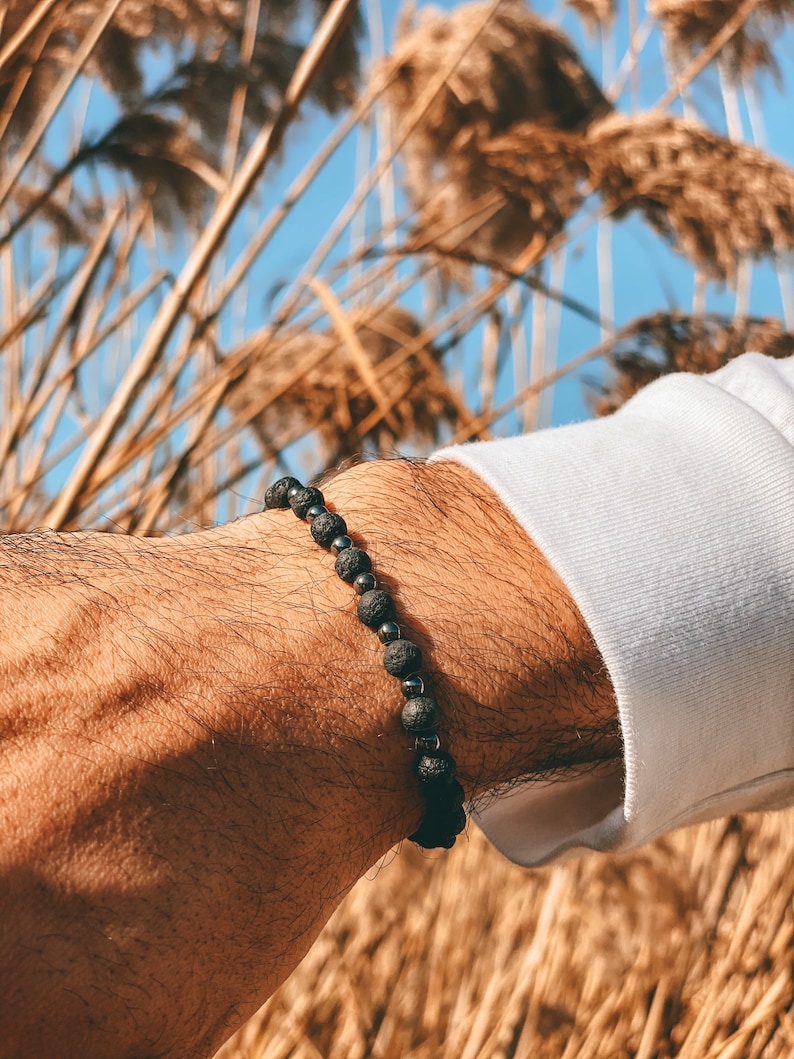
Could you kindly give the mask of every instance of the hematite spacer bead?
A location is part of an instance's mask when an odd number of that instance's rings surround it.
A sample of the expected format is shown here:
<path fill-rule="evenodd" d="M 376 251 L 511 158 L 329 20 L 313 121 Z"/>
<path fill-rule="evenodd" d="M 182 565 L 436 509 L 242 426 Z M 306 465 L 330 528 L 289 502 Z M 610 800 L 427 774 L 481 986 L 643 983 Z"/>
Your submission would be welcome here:
<path fill-rule="evenodd" d="M 433 699 L 420 695 L 408 699 L 403 708 L 401 716 L 402 725 L 405 730 L 412 734 L 427 732 L 436 727 L 440 720 L 440 712 L 437 705 Z"/>
<path fill-rule="evenodd" d="M 335 571 L 344 582 L 353 583 L 360 574 L 371 573 L 371 560 L 368 554 L 360 548 L 351 547 L 339 553 L 335 565 Z"/>
<path fill-rule="evenodd" d="M 277 481 L 267 489 L 264 499 L 264 505 L 265 509 L 285 509 L 289 507 L 289 501 L 288 494 L 290 489 L 295 488 L 302 488 L 302 484 L 294 477 L 283 477 Z"/>
<path fill-rule="evenodd" d="M 407 677 L 402 681 L 401 686 L 402 691 L 405 698 L 410 699 L 415 697 L 424 695 L 425 687 L 423 679 L 416 673 Z"/>
<path fill-rule="evenodd" d="M 437 733 L 433 732 L 426 732 L 415 737 L 415 745 L 414 749 L 424 751 L 436 751 L 441 749 L 440 739 Z"/>
<path fill-rule="evenodd" d="M 389 643 L 384 654 L 383 664 L 388 673 L 398 678 L 404 678 L 418 671 L 422 663 L 422 654 L 420 648 L 410 640 L 400 639 Z"/>
<path fill-rule="evenodd" d="M 455 762 L 451 755 L 443 751 L 439 750 L 432 752 L 428 751 L 421 754 L 415 764 L 416 773 L 421 782 L 428 784 L 438 785 L 451 783 L 455 779 L 456 771 Z"/>
<path fill-rule="evenodd" d="M 395 621 L 384 622 L 377 631 L 378 637 L 382 644 L 389 644 L 400 639 L 401 633 L 399 625 Z"/>
<path fill-rule="evenodd" d="M 378 583 L 372 572 L 363 572 L 354 578 L 354 588 L 358 595 L 362 595 L 377 588 Z"/>
<path fill-rule="evenodd" d="M 310 508 L 316 505 L 320 505 L 324 506 L 324 497 L 321 491 L 313 487 L 298 488 L 295 492 L 289 491 L 290 496 L 289 505 L 298 518 L 304 520 Z"/>
<path fill-rule="evenodd" d="M 346 533 L 347 527 L 345 520 L 337 513 L 326 512 L 315 518 L 311 526 L 311 534 L 316 543 L 323 547 L 330 547 L 333 540 Z"/>
<path fill-rule="evenodd" d="M 331 550 L 336 557 L 342 552 L 353 547 L 353 540 L 346 534 L 342 534 L 334 538 L 334 539 L 331 543 Z"/>
<path fill-rule="evenodd" d="M 368 627 L 375 629 L 387 621 L 392 619 L 394 614 L 394 604 L 390 595 L 382 590 L 367 591 L 360 597 L 357 607 L 357 614 L 360 621 Z"/>
<path fill-rule="evenodd" d="M 306 513 L 306 519 L 310 524 L 320 515 L 328 513 L 328 509 L 323 505 L 319 504 L 317 505 L 313 505 Z"/>

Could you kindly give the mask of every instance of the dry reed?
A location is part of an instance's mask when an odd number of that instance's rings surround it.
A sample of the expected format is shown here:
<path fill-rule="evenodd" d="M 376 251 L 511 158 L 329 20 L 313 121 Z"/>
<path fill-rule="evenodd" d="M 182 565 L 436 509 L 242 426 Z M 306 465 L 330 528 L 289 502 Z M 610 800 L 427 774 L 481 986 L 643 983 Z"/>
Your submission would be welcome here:
<path fill-rule="evenodd" d="M 482 144 L 481 159 L 489 169 L 491 181 L 512 196 L 524 198 L 532 218 L 551 191 L 566 207 L 557 214 L 560 219 L 575 208 L 582 186 L 601 195 L 606 211 L 618 219 L 635 210 L 692 262 L 715 279 L 733 280 L 740 258 L 780 254 L 794 249 L 794 170 L 757 148 L 733 142 L 700 125 L 677 117 L 652 112 L 631 116 L 614 114 L 592 123 L 584 132 L 545 129 L 534 124 L 516 124 L 503 135 Z"/>
<path fill-rule="evenodd" d="M 585 25 L 592 34 L 600 26 L 604 31 L 608 31 L 615 19 L 617 7 L 615 0 L 566 0 L 566 4 L 579 14 Z"/>
<path fill-rule="evenodd" d="M 608 209 L 618 217 L 636 208 L 659 233 L 672 237 L 677 247 L 694 263 L 717 279 L 734 278 L 738 258 L 745 256 L 757 257 L 794 249 L 794 171 L 759 149 L 730 141 L 697 124 L 675 117 L 651 113 L 634 117 L 613 115 L 588 131 L 588 162 L 593 186 L 597 188 Z"/>
<path fill-rule="evenodd" d="M 649 10 L 660 22 L 674 60 L 684 64 L 703 49 L 740 7 L 741 0 L 651 0 Z M 783 22 L 794 15 L 794 4 L 789 0 L 759 0 L 754 13 L 717 54 L 725 61 L 726 68 L 735 78 L 758 67 L 778 69 L 769 39 L 776 36 Z"/>
<path fill-rule="evenodd" d="M 81 166 L 108 164 L 129 173 L 138 191 L 153 198 L 159 224 L 173 227 L 183 215 L 197 220 L 206 204 L 208 187 L 220 184 L 219 169 L 235 95 L 242 104 L 238 135 L 243 146 L 260 126 L 274 119 L 302 52 L 300 4 L 262 3 L 252 39 L 246 42 L 246 0 L 123 0 L 85 64 L 85 75 L 98 79 L 115 98 L 122 114 L 107 129 L 80 144 L 76 152 L 47 178 L 34 205 L 44 207 L 59 186 Z M 96 0 L 40 0 L 34 5 L 14 0 L 6 5 L 0 35 L 0 157 L 9 158 L 39 117 L 74 60 L 76 43 L 86 36 L 103 5 Z M 332 114 L 353 100 L 358 73 L 357 23 L 343 35 L 312 89 L 313 99 Z M 144 71 L 145 53 L 153 48 L 168 49 L 180 57 L 155 87 L 147 85 Z M 331 0 L 315 0 L 318 14 L 325 12 Z M 43 12 L 28 33 L 23 32 L 39 8 Z"/>
<path fill-rule="evenodd" d="M 794 814 L 790 813 L 729 819 L 680 832 L 627 856 L 592 856 L 572 864 L 528 872 L 510 865 L 475 832 L 448 855 L 435 858 L 406 847 L 376 875 L 357 884 L 296 973 L 219 1055 L 218 1059 L 505 1059 L 752 1059 L 790 1056 L 794 1047 L 794 978 Z"/>
<path fill-rule="evenodd" d="M 239 365 L 226 400 L 239 423 L 252 423 L 266 452 L 277 451 L 283 438 L 296 429 L 316 432 L 322 446 L 324 463 L 331 465 L 368 449 L 389 453 L 400 445 L 428 444 L 437 440 L 441 423 L 456 424 L 458 413 L 447 386 L 425 367 L 421 352 L 437 360 L 439 351 L 423 338 L 420 322 L 399 306 L 387 305 L 380 311 L 371 308 L 350 314 L 350 326 L 371 370 L 375 385 L 340 332 L 305 331 L 255 339 L 233 354 Z M 381 395 L 387 395 L 387 407 L 382 417 L 374 416 Z"/>
<path fill-rule="evenodd" d="M 559 230 L 563 212 L 557 205 L 535 220 L 519 204 L 506 198 L 482 161 L 481 143 L 521 122 L 531 122 L 555 129 L 582 129 L 611 108 L 566 36 L 515 0 L 505 0 L 461 59 L 446 85 L 436 96 L 406 144 L 402 156 L 406 189 L 419 217 L 413 248 L 433 247 L 442 253 L 461 250 L 480 260 L 509 264 L 540 232 L 545 238 Z M 430 8 L 421 12 L 415 24 L 404 24 L 394 51 L 378 74 L 388 73 L 386 97 L 398 122 L 409 112 L 443 62 L 466 40 L 471 23 L 484 8 L 482 4 L 467 4 L 445 13 Z M 544 197 L 556 204 L 557 190 L 551 187 Z"/>
<path fill-rule="evenodd" d="M 660 312 L 639 319 L 621 333 L 620 339 L 608 353 L 616 369 L 609 390 L 601 396 L 595 406 L 598 414 L 610 414 L 644 386 L 671 372 L 688 372 L 703 374 L 716 370 L 747 351 L 755 351 L 774 358 L 794 357 L 794 334 L 786 331 L 780 320 L 773 318 L 733 318 L 717 315 L 695 317 L 679 313 Z"/>

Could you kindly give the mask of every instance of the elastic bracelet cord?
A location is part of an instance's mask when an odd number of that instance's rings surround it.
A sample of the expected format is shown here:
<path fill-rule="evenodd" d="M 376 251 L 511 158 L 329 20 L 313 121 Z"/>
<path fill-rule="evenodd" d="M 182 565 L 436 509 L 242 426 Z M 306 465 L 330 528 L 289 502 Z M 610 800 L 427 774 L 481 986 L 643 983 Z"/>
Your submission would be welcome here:
<path fill-rule="evenodd" d="M 409 639 L 403 638 L 400 627 L 395 621 L 396 609 L 391 595 L 380 587 L 373 573 L 370 556 L 350 538 L 344 518 L 326 508 L 323 494 L 319 489 L 305 486 L 293 477 L 283 477 L 267 489 L 265 496 L 265 509 L 291 509 L 299 519 L 308 522 L 314 542 L 336 555 L 335 571 L 342 580 L 352 585 L 358 597 L 357 616 L 364 625 L 376 632 L 385 649 L 383 661 L 385 670 L 400 681 L 405 702 L 401 716 L 402 727 L 414 740 L 415 759 L 414 768 L 425 798 L 425 815 L 419 828 L 408 838 L 423 848 L 451 848 L 466 823 L 463 786 L 456 779 L 456 767 L 453 757 L 442 749 L 436 729 L 440 722 L 440 712 L 434 699 L 427 693 L 421 673 L 422 657 L 420 648 Z"/>

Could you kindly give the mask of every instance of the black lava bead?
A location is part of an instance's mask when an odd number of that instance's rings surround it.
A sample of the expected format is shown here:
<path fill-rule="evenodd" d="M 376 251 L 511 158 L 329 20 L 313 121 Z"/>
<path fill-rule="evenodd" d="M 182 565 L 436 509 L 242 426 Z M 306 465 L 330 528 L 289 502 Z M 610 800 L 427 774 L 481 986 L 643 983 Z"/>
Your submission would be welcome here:
<path fill-rule="evenodd" d="M 463 807 L 465 800 L 465 793 L 461 784 L 456 779 L 453 782 L 439 789 L 434 795 L 435 803 L 439 808 L 449 812 L 456 812 Z"/>
<path fill-rule="evenodd" d="M 370 572 L 364 572 L 355 577 L 353 584 L 356 592 L 360 596 L 377 588 L 377 581 L 374 575 Z"/>
<path fill-rule="evenodd" d="M 402 692 L 405 698 L 410 699 L 415 697 L 424 695 L 425 687 L 424 682 L 418 674 L 414 674 L 404 679 L 401 684 Z"/>
<path fill-rule="evenodd" d="M 302 488 L 302 484 L 295 477 L 283 477 L 268 488 L 265 494 L 264 503 L 265 509 L 285 509 L 289 507 L 288 491 L 293 487 Z"/>
<path fill-rule="evenodd" d="M 386 621 L 391 620 L 394 615 L 394 604 L 390 595 L 382 590 L 367 591 L 360 597 L 357 607 L 357 614 L 360 621 L 365 625 L 371 628 L 376 629 Z"/>
<path fill-rule="evenodd" d="M 421 754 L 416 761 L 416 773 L 421 782 L 428 784 L 438 785 L 451 783 L 455 779 L 456 771 L 455 762 L 451 755 L 440 750 L 432 752 L 429 751 Z"/>
<path fill-rule="evenodd" d="M 451 848 L 455 841 L 457 835 L 465 829 L 466 823 L 466 815 L 462 807 L 451 808 L 437 802 L 433 802 L 428 805 L 424 819 L 416 832 L 408 837 L 409 839 L 426 848 Z"/>
<path fill-rule="evenodd" d="M 408 699 L 403 708 L 401 718 L 403 728 L 409 733 L 422 733 L 431 730 L 437 726 L 440 720 L 440 712 L 434 700 L 425 696 L 417 696 Z"/>
<path fill-rule="evenodd" d="M 436 848 L 451 849 L 456 841 L 457 833 L 450 833 L 450 829 L 442 822 L 438 822 L 432 819 L 425 818 L 417 831 L 409 836 L 409 840 L 426 849 L 432 849 Z"/>
<path fill-rule="evenodd" d="M 310 508 L 316 505 L 320 505 L 324 506 L 324 497 L 320 490 L 313 487 L 300 488 L 293 494 L 289 500 L 289 505 L 298 518 L 305 519 Z"/>
<path fill-rule="evenodd" d="M 310 532 L 316 543 L 323 547 L 329 547 L 334 539 L 346 533 L 347 528 L 345 520 L 336 513 L 327 512 L 318 516 L 312 521 Z"/>
<path fill-rule="evenodd" d="M 371 572 L 371 558 L 363 549 L 352 547 L 339 553 L 335 563 L 335 571 L 344 582 L 351 583 L 361 574 Z"/>
<path fill-rule="evenodd" d="M 422 664 L 422 654 L 420 648 L 412 642 L 406 639 L 399 639 L 388 644 L 384 653 L 383 664 L 388 673 L 398 678 L 404 678 L 418 671 Z"/>

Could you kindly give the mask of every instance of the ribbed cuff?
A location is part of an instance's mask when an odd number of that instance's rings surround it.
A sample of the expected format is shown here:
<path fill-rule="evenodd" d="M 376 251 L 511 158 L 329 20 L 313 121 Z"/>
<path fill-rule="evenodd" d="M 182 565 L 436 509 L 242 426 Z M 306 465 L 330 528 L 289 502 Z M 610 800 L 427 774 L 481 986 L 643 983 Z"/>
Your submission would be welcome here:
<path fill-rule="evenodd" d="M 789 804 L 794 796 L 794 364 L 767 372 L 765 359 L 753 355 L 712 377 L 671 376 L 649 387 L 611 418 L 510 439 L 446 448 L 434 458 L 454 459 L 478 473 L 497 493 L 563 578 L 595 637 L 616 689 L 624 744 L 624 774 L 611 769 L 541 786 L 529 782 L 489 801 L 477 816 L 492 841 L 516 862 L 534 865 L 576 848 L 619 849 L 636 846 L 671 828 L 733 811 Z"/>

